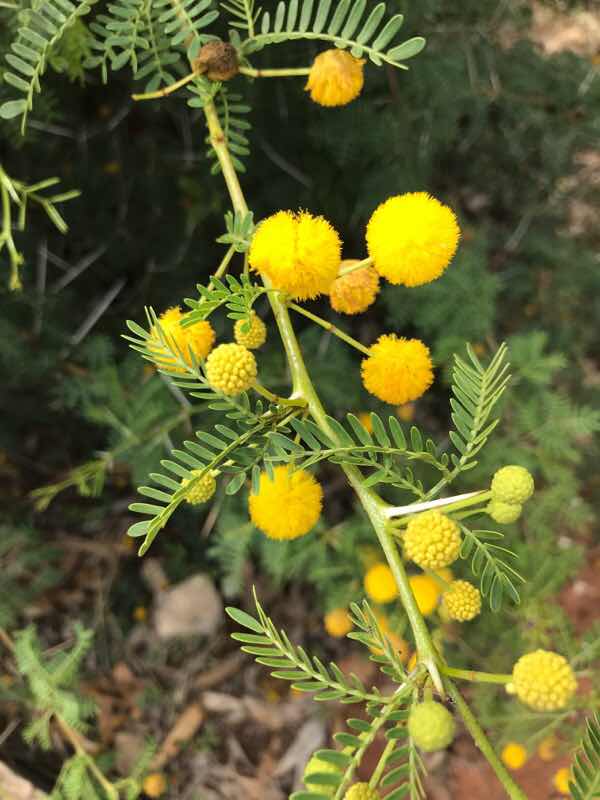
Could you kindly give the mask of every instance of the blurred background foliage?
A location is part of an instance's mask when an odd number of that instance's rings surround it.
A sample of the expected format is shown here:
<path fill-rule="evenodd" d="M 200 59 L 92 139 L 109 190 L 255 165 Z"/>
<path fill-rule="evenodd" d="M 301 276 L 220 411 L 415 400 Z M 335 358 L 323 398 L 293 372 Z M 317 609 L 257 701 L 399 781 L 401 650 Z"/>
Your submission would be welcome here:
<path fill-rule="evenodd" d="M 279 208 L 303 208 L 326 215 L 343 235 L 345 257 L 364 257 L 364 225 L 377 204 L 392 194 L 425 189 L 456 209 L 464 233 L 458 255 L 444 277 L 433 285 L 409 290 L 387 286 L 367 315 L 336 320 L 359 340 L 370 343 L 384 329 L 422 337 L 435 353 L 438 381 L 420 402 L 397 412 L 444 444 L 447 435 L 450 355 L 470 341 L 483 359 L 507 339 L 514 378 L 503 404 L 503 420 L 480 462 L 459 489 L 485 485 L 498 465 L 517 462 L 533 470 L 539 489 L 521 521 L 506 534 L 527 578 L 522 607 L 505 617 L 486 614 L 470 627 L 469 649 L 454 641 L 455 660 L 504 671 L 520 649 L 554 642 L 572 651 L 578 630 L 555 599 L 598 546 L 592 510 L 600 495 L 598 445 L 600 381 L 597 320 L 600 316 L 598 198 L 600 187 L 600 54 L 594 37 L 575 47 L 544 47 L 538 12 L 563 15 L 587 9 L 585 4 L 484 0 L 395 2 L 388 9 L 406 14 L 405 36 L 425 34 L 429 46 L 404 72 L 366 67 L 366 87 L 359 101 L 335 111 L 311 104 L 300 80 L 237 82 L 252 108 L 251 154 L 242 183 L 257 220 Z M 202 116 L 175 96 L 157 103 L 132 103 L 130 78 L 122 70 L 103 86 L 98 73 L 82 67 L 90 51 L 86 22 L 80 21 L 57 48 L 23 140 L 16 124 L 3 121 L 0 160 L 9 176 L 31 183 L 53 174 L 83 194 L 62 208 L 71 230 L 63 237 L 37 209 L 17 241 L 25 256 L 22 292 L 8 292 L 8 264 L 1 264 L 0 362 L 3 376 L 0 466 L 5 523 L 0 559 L 10 582 L 10 606 L 0 600 L 2 624 L 22 624 L 35 597 L 60 583 L 65 533 L 91 537 L 107 534 L 120 544 L 135 486 L 193 424 L 206 428 L 214 422 L 212 412 L 190 406 L 120 340 L 126 317 L 142 321 L 145 304 L 160 311 L 192 295 L 218 264 L 226 198 L 222 184 L 208 173 Z M 318 613 L 356 597 L 372 541 L 335 471 L 325 468 L 326 512 L 316 536 L 284 545 L 258 538 L 248 523 L 244 499 L 218 497 L 207 513 L 180 512 L 154 547 L 172 581 L 207 566 L 228 598 L 246 590 L 253 569 L 267 573 L 274 587 L 309 582 Z M 306 356 L 330 413 L 389 412 L 361 389 L 357 359 L 340 341 L 298 321 Z M 122 577 L 135 588 L 125 593 L 116 585 L 106 603 L 118 625 L 128 628 L 132 608 L 143 595 L 138 562 L 128 559 Z M 275 391 L 287 390 L 285 364 L 274 336 L 259 357 L 262 380 Z M 264 66 L 308 65 L 318 49 L 294 45 L 261 52 L 254 60 Z M 0 8 L 0 50 L 5 51 L 13 29 L 14 9 Z M 323 300 L 317 313 L 337 317 Z M 11 94 L 0 81 L 0 103 Z M 223 320 L 217 336 L 230 336 Z"/>

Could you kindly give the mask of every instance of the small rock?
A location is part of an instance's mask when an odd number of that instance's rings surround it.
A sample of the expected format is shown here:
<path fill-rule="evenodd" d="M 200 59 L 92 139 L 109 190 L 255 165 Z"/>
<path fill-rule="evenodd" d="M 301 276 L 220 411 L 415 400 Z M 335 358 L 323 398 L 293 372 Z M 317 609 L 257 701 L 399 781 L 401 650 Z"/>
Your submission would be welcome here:
<path fill-rule="evenodd" d="M 223 619 L 223 607 L 221 599 L 211 580 L 206 575 L 195 575 L 175 586 L 166 590 L 156 597 L 156 609 L 154 615 L 154 627 L 159 638 L 164 639 L 180 636 L 209 635 L 217 630 Z"/>

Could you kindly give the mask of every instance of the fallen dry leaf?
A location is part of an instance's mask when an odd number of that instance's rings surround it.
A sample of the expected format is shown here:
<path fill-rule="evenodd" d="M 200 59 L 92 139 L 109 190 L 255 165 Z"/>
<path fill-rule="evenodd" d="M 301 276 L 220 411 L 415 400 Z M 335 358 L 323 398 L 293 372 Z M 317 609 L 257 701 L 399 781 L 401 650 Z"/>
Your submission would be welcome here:
<path fill-rule="evenodd" d="M 196 733 L 202 725 L 204 718 L 204 712 L 198 703 L 191 703 L 182 713 L 177 719 L 175 723 L 167 735 L 161 747 L 152 762 L 152 769 L 159 769 L 179 754 L 182 745 L 188 742 Z"/>

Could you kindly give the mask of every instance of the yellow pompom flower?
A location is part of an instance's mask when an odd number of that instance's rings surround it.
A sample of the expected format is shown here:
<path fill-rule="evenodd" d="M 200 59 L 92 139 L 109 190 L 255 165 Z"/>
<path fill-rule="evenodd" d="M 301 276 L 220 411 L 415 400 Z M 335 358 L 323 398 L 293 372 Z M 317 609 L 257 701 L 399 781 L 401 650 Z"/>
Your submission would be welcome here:
<path fill-rule="evenodd" d="M 361 313 L 370 307 L 374 301 L 379 291 L 379 277 L 376 271 L 370 266 L 366 266 L 343 275 L 338 276 L 331 286 L 329 294 L 331 306 L 335 311 L 351 315 Z M 360 263 L 355 259 L 341 261 L 341 269 Z"/>
<path fill-rule="evenodd" d="M 211 352 L 206 362 L 206 376 L 210 385 L 227 396 L 235 396 L 251 388 L 257 378 L 257 365 L 254 355 L 244 346 L 234 343 L 221 344 Z"/>
<path fill-rule="evenodd" d="M 449 589 L 444 592 L 442 596 L 442 607 L 446 612 L 450 619 L 461 622 L 469 621 L 475 618 L 481 612 L 481 597 L 480 592 L 475 586 L 468 582 L 463 580 L 452 581 Z"/>
<path fill-rule="evenodd" d="M 381 336 L 370 348 L 368 357 L 363 360 L 361 366 L 362 379 L 366 390 L 383 401 L 392 404 L 403 404 L 416 399 L 423 395 L 433 382 L 433 370 L 429 349 L 420 340 L 399 338 L 394 334 Z"/>
<path fill-rule="evenodd" d="M 460 229 L 453 211 L 425 192 L 403 194 L 390 198 L 378 207 L 371 217 L 367 227 L 367 248 L 375 268 L 380 275 L 394 284 L 402 284 L 412 288 L 434 280 L 442 274 L 455 254 L 460 236 Z"/>
<path fill-rule="evenodd" d="M 193 506 L 207 502 L 214 494 L 216 490 L 216 482 L 214 477 L 207 471 L 193 486 L 185 498 L 186 502 Z M 182 486 L 187 486 L 191 479 L 184 479 L 181 483 Z M 196 470 L 192 473 L 195 477 L 201 475 L 202 470 Z"/>
<path fill-rule="evenodd" d="M 376 790 L 371 788 L 367 782 L 361 782 L 353 785 L 344 795 L 344 800 L 380 800 L 380 795 Z"/>
<path fill-rule="evenodd" d="M 237 320 L 234 326 L 234 336 L 236 343 L 250 349 L 258 349 L 265 343 L 267 334 L 266 326 L 262 319 L 252 310 L 250 317 L 249 325 L 247 319 Z"/>
<path fill-rule="evenodd" d="M 435 570 L 448 566 L 456 560 L 459 554 L 461 543 L 460 530 L 456 522 L 445 515 L 435 510 L 428 510 L 409 521 L 404 538 L 404 550 L 406 558 L 413 561 L 421 568 Z"/>
<path fill-rule="evenodd" d="M 396 599 L 398 595 L 397 585 L 394 578 L 391 570 L 388 565 L 380 562 L 375 564 L 369 568 L 364 577 L 364 588 L 367 595 L 370 599 L 377 603 L 386 604 Z"/>
<path fill-rule="evenodd" d="M 329 635 L 335 638 L 343 638 L 352 628 L 352 624 L 350 616 L 348 612 L 345 608 L 336 608 L 326 614 L 324 618 L 324 625 L 326 630 Z"/>
<path fill-rule="evenodd" d="M 569 784 L 571 777 L 570 769 L 567 767 L 562 767 L 553 775 L 553 785 L 558 792 L 564 795 L 569 795 L 570 791 Z"/>
<path fill-rule="evenodd" d="M 440 589 L 435 580 L 427 575 L 414 575 L 409 578 L 409 583 L 411 588 L 420 612 L 425 616 L 432 614 L 437 607 L 440 595 Z"/>
<path fill-rule="evenodd" d="M 182 355 L 184 360 L 188 365 L 192 366 L 191 350 L 197 360 L 205 359 L 213 347 L 215 340 L 215 333 L 210 323 L 204 320 L 187 327 L 181 325 L 184 315 L 179 307 L 172 307 L 163 313 L 158 320 L 163 334 L 169 347 L 164 345 L 156 325 L 152 329 L 147 344 L 149 350 L 159 368 L 180 373 L 186 372 L 183 368 L 176 366 L 177 356 L 172 355 L 170 349 Z"/>
<path fill-rule="evenodd" d="M 553 652 L 539 649 L 521 657 L 514 666 L 512 676 L 512 683 L 507 685 L 507 691 L 515 694 L 525 704 L 537 711 L 555 711 L 566 707 L 577 688 L 577 682 L 572 669 L 567 660 L 562 656 Z"/>
<path fill-rule="evenodd" d="M 511 741 L 505 745 L 501 753 L 501 759 L 508 768 L 512 770 L 517 770 L 524 766 L 528 758 L 527 750 L 520 743 Z"/>
<path fill-rule="evenodd" d="M 341 261 L 341 242 L 337 233 L 327 220 L 320 216 L 316 217 L 307 212 L 280 211 L 260 223 L 253 237 L 249 252 L 249 264 L 256 271 L 270 280 L 274 288 L 284 291 L 296 299 L 309 299 L 328 292 L 337 275 Z"/>
<path fill-rule="evenodd" d="M 327 107 L 332 107 L 346 105 L 358 97 L 363 87 L 364 81 L 363 69 L 365 61 L 354 57 L 348 51 L 332 48 L 321 53 L 315 58 L 309 74 L 305 90 L 310 92 L 311 99 L 320 105 Z"/>
<path fill-rule="evenodd" d="M 249 494 L 249 510 L 252 521 L 267 537 L 278 540 L 295 539 L 308 533 L 318 521 L 321 513 L 323 494 L 320 484 L 310 473 L 304 470 L 292 470 L 286 465 L 274 467 L 272 480 L 266 472 L 261 472 L 258 492 Z"/>
<path fill-rule="evenodd" d="M 142 787 L 144 793 L 150 798 L 160 798 L 166 792 L 168 784 L 166 779 L 163 773 L 152 773 L 147 775 L 143 782 Z"/>

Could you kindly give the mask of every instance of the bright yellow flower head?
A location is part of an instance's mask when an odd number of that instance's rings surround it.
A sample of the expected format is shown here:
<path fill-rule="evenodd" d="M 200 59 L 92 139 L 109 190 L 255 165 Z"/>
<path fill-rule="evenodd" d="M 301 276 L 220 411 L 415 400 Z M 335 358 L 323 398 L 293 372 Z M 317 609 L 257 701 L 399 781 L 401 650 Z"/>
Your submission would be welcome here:
<path fill-rule="evenodd" d="M 528 758 L 527 750 L 520 743 L 514 742 L 508 742 L 503 749 L 501 753 L 501 759 L 508 768 L 513 770 L 517 770 L 524 766 Z"/>
<path fill-rule="evenodd" d="M 209 321 L 200 321 L 188 327 L 182 327 L 181 322 L 184 316 L 179 307 L 172 307 L 163 313 L 159 318 L 159 324 L 170 348 L 181 352 L 186 363 L 191 366 L 192 362 L 190 349 L 198 360 L 206 358 L 214 345 L 215 333 Z M 159 368 L 166 369 L 173 372 L 184 373 L 185 369 L 175 366 L 175 359 L 162 342 L 158 331 L 155 325 L 151 331 L 148 347 L 152 354 L 156 356 L 155 362 Z"/>
<path fill-rule="evenodd" d="M 562 767 L 553 775 L 553 784 L 557 791 L 563 795 L 567 795 L 570 793 L 569 782 L 571 778 L 570 768 L 566 767 Z"/>
<path fill-rule="evenodd" d="M 377 603 L 385 604 L 390 602 L 397 598 L 398 594 L 397 586 L 391 570 L 388 565 L 380 562 L 375 564 L 369 568 L 364 577 L 364 588 L 367 595 L 370 599 Z"/>
<path fill-rule="evenodd" d="M 246 319 L 237 320 L 234 326 L 234 338 L 237 343 L 249 349 L 257 349 L 261 347 L 266 340 L 267 332 L 266 325 L 253 310 L 250 315 L 250 322 Z"/>
<path fill-rule="evenodd" d="M 452 581 L 450 588 L 443 593 L 442 598 L 442 605 L 450 619 L 460 622 L 469 621 L 475 618 L 481 612 L 481 596 L 479 591 L 475 586 L 468 582 L 463 580 Z"/>
<path fill-rule="evenodd" d="M 378 273 L 394 284 L 403 284 L 410 287 L 422 285 L 440 277 L 456 252 L 460 235 L 460 230 L 453 211 L 425 192 L 403 194 L 390 198 L 378 207 L 372 215 L 367 227 L 367 249 Z"/>
<path fill-rule="evenodd" d="M 365 60 L 354 58 L 348 51 L 332 48 L 321 53 L 316 57 L 311 68 L 305 90 L 310 91 L 311 100 L 323 106 L 330 107 L 346 105 L 359 96 L 364 84 L 363 68 Z"/>
<path fill-rule="evenodd" d="M 433 381 L 433 370 L 429 350 L 420 340 L 399 338 L 394 334 L 381 336 L 369 351 L 369 356 L 362 361 L 361 368 L 363 384 L 369 392 L 383 401 L 392 404 L 402 404 L 418 398 L 430 387 Z"/>
<path fill-rule="evenodd" d="M 142 785 L 143 791 L 149 798 L 160 798 L 166 792 L 168 784 L 166 778 L 163 773 L 151 773 L 145 777 Z"/>
<path fill-rule="evenodd" d="M 562 709 L 568 704 L 577 687 L 577 681 L 570 665 L 564 657 L 554 652 L 539 649 L 521 657 L 514 666 L 512 676 L 512 683 L 507 685 L 507 690 L 515 694 L 523 703 L 536 710 L 543 711 L 553 711 Z"/>
<path fill-rule="evenodd" d="M 336 608 L 326 614 L 324 618 L 324 625 L 326 630 L 329 635 L 335 638 L 340 638 L 345 636 L 352 628 L 352 624 L 350 616 L 348 612 L 345 608 Z"/>
<path fill-rule="evenodd" d="M 254 235 L 249 252 L 249 263 L 252 268 L 268 278 L 275 288 L 286 292 L 295 299 L 309 299 L 328 292 L 337 275 L 341 261 L 341 242 L 336 230 L 322 217 L 315 217 L 307 212 L 281 211 L 261 222 Z"/>
<path fill-rule="evenodd" d="M 321 486 L 311 474 L 304 470 L 291 471 L 287 465 L 274 467 L 272 480 L 266 472 L 261 472 L 258 494 L 251 493 L 249 499 L 250 516 L 254 524 L 270 538 L 280 540 L 297 538 L 308 533 L 318 521 L 321 513 L 323 494 Z"/>
<path fill-rule="evenodd" d="M 336 278 L 330 289 L 330 298 L 331 306 L 335 311 L 351 315 L 363 312 L 372 305 L 379 291 L 379 277 L 376 271 L 369 265 Z M 348 267 L 359 262 L 355 259 L 341 261 L 341 268 Z"/>
<path fill-rule="evenodd" d="M 206 362 L 206 377 L 211 386 L 227 396 L 235 396 L 251 388 L 257 378 L 257 365 L 254 355 L 242 345 L 234 343 L 221 344 L 212 351 Z"/>
<path fill-rule="evenodd" d="M 425 616 L 432 614 L 436 609 L 440 595 L 440 589 L 435 580 L 427 575 L 414 575 L 409 578 L 409 583 L 413 592 L 419 611 Z"/>
<path fill-rule="evenodd" d="M 216 490 L 216 482 L 214 477 L 207 471 L 191 489 L 185 498 L 186 502 L 192 505 L 197 505 L 208 501 L 214 494 Z M 188 485 L 191 479 L 184 479 L 181 483 L 182 487 Z M 197 470 L 192 473 L 195 476 L 200 474 L 202 470 Z"/>
<path fill-rule="evenodd" d="M 451 565 L 458 557 L 461 544 L 460 530 L 456 522 L 445 515 L 435 510 L 429 510 L 420 514 L 409 521 L 404 538 L 404 549 L 406 558 L 413 561 L 422 568 L 435 570 Z"/>

